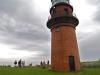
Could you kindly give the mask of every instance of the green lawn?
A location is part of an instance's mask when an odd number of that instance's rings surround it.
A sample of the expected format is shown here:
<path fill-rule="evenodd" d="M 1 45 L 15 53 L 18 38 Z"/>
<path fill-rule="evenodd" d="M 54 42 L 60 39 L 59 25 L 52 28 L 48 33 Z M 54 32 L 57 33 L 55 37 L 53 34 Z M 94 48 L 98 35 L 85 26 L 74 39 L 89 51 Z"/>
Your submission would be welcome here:
<path fill-rule="evenodd" d="M 100 75 L 100 68 L 86 68 L 82 70 L 79 72 L 65 72 L 67 73 L 56 72 L 48 71 L 47 69 L 35 68 L 0 68 L 0 75 Z"/>

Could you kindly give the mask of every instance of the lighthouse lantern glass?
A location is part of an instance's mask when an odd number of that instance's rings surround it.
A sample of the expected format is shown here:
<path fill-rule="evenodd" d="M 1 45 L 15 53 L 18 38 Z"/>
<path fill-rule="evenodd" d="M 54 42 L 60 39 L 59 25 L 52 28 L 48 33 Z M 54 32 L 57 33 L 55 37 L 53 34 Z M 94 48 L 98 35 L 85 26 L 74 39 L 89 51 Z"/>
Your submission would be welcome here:
<path fill-rule="evenodd" d="M 68 3 L 69 3 L 69 0 L 52 0 L 52 5 L 54 5 L 61 2 Z"/>

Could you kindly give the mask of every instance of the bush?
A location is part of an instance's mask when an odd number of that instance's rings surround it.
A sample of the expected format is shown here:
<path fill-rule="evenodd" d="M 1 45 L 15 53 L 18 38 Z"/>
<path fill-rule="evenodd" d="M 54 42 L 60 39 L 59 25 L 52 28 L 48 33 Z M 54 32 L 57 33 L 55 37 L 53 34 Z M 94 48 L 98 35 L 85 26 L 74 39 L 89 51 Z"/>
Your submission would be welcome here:
<path fill-rule="evenodd" d="M 100 62 L 96 61 L 91 61 L 93 62 L 85 62 L 81 63 L 81 67 L 84 68 L 100 68 Z"/>

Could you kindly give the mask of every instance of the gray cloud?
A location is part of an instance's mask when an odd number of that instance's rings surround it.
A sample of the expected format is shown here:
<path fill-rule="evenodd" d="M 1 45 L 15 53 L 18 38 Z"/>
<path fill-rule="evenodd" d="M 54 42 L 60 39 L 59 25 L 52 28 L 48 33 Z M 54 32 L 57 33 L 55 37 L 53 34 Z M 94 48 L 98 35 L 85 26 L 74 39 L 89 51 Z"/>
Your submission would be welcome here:
<path fill-rule="evenodd" d="M 81 29 L 77 32 L 78 41 L 80 56 L 82 61 L 91 61 L 100 59 L 100 53 L 99 55 L 100 51 L 100 45 L 99 47 L 100 43 L 100 38 L 99 40 L 100 36 L 100 31 L 99 24 L 95 25 L 95 24 L 94 22 L 91 26 L 89 23 L 84 25 L 87 25 L 88 29 L 84 29 L 86 28 L 84 26 L 82 32 Z M 87 31 L 90 30 L 92 31 Z M 94 25 L 96 26 L 93 26 Z"/>
<path fill-rule="evenodd" d="M 95 32 L 97 33 L 90 33 L 92 32 L 88 33 L 89 36 L 87 37 L 87 34 L 85 34 L 85 36 L 83 36 L 88 38 L 82 39 L 80 39 L 79 44 L 80 55 L 82 60 L 96 60 L 100 58 L 100 53 L 99 55 L 100 51 L 100 45 L 99 47 L 100 43 L 100 39 L 99 41 L 100 36 L 99 32 L 100 34 L 100 31 Z"/>
<path fill-rule="evenodd" d="M 100 1 L 99 0 L 95 0 L 91 1 L 92 0 L 86 0 L 87 4 L 91 5 L 91 9 L 93 7 L 95 7 L 96 12 L 95 10 L 94 13 L 92 12 L 93 13 L 90 18 L 90 19 L 86 21 L 87 20 L 83 21 L 85 23 L 81 23 L 78 27 L 77 35 L 78 39 L 79 49 L 81 60 L 83 61 L 86 60 L 84 61 L 95 60 L 100 59 L 100 53 L 99 55 L 100 51 L 100 45 L 99 47 L 100 43 L 100 38 L 99 40 L 100 36 L 100 16 L 99 18 L 100 14 L 100 8 L 99 10 L 100 6 Z"/>
<path fill-rule="evenodd" d="M 35 4 L 33 6 L 32 0 L 28 1 L 30 0 L 0 0 L 0 42 L 4 43 L 8 45 L 12 45 L 14 49 L 19 50 L 25 50 L 35 52 L 33 51 L 38 51 L 39 53 L 40 54 L 36 57 L 30 57 L 30 60 L 34 60 L 32 61 L 36 63 L 44 58 L 41 57 L 43 57 L 50 58 L 50 34 L 49 29 L 46 28 L 46 24 L 47 16 L 49 15 L 48 12 L 41 13 L 37 13 Z M 99 0 L 96 0 L 95 2 L 88 0 L 87 2 L 92 5 L 96 6 L 97 10 L 94 14 L 94 18 L 91 18 L 92 23 L 90 22 L 85 22 L 84 24 L 80 24 L 78 33 L 77 32 L 79 46 L 80 54 L 82 60 L 91 60 L 100 58 L 99 52 L 100 54 L 99 46 L 100 42 L 99 40 L 100 34 L 99 36 L 100 31 L 98 30 L 97 30 L 94 32 L 85 32 L 85 28 L 91 28 L 91 26 L 94 26 L 95 29 L 99 27 L 100 18 L 98 17 L 100 16 L 99 11 L 100 4 Z M 94 25 L 96 20 L 96 22 L 98 22 L 95 26 Z M 84 29 L 84 31 L 83 33 L 81 29 Z"/>
<path fill-rule="evenodd" d="M 42 14 L 37 14 L 37 11 L 34 9 L 35 7 L 36 6 L 32 4 L 35 4 L 31 2 L 34 0 L 9 0 L 11 1 L 5 0 L 0 0 L 0 42 L 10 45 L 12 45 L 14 49 L 21 50 L 34 51 L 38 51 L 41 56 L 46 56 L 48 55 L 49 57 L 50 53 L 49 46 L 48 42 L 50 41 L 50 36 L 46 28 L 46 15 Z"/>
<path fill-rule="evenodd" d="M 96 11 L 93 16 L 94 16 L 94 20 L 97 22 L 100 22 L 100 16 L 99 18 L 100 14 L 100 0 L 92 0 L 94 1 L 88 0 L 88 3 L 92 5 L 96 8 Z"/>
<path fill-rule="evenodd" d="M 87 3 L 94 5 L 99 5 L 100 3 L 100 1 L 99 0 L 95 0 L 91 1 L 92 0 L 87 0 Z"/>

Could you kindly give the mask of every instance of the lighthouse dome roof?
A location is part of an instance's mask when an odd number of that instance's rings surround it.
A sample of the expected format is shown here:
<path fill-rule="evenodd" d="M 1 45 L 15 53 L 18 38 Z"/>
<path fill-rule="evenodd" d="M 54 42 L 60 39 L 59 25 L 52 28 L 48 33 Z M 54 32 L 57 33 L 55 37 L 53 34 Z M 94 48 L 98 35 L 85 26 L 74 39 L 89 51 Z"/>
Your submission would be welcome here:
<path fill-rule="evenodd" d="M 64 2 L 65 3 L 69 3 L 69 0 L 51 0 L 53 6 L 54 5 L 58 3 Z"/>

